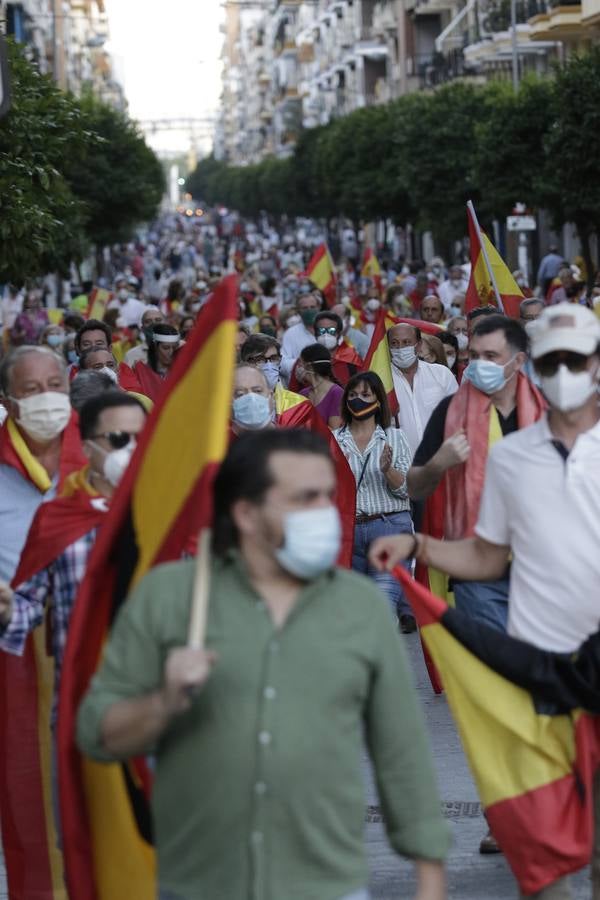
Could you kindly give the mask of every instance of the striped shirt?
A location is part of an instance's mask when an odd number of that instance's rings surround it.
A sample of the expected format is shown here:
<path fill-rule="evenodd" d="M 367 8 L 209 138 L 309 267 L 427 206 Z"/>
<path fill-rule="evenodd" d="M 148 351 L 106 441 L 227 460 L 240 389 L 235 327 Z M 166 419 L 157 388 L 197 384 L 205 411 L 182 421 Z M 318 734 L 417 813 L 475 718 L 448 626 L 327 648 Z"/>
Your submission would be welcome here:
<path fill-rule="evenodd" d="M 405 435 L 401 429 L 390 428 L 385 431 L 381 426 L 377 426 L 365 450 L 361 452 L 355 442 L 350 429 L 345 425 L 333 432 L 333 433 L 353 472 L 357 485 L 357 494 L 356 515 L 390 514 L 410 510 L 410 505 L 405 482 L 398 489 L 392 489 L 380 467 L 380 459 L 385 443 L 390 444 L 392 451 L 392 467 L 406 476 L 410 467 L 412 454 Z"/>
<path fill-rule="evenodd" d="M 43 623 L 47 603 L 51 604 L 51 633 L 54 662 L 55 695 L 52 714 L 54 722 L 62 663 L 71 615 L 77 592 L 85 574 L 89 557 L 94 544 L 97 529 L 93 529 L 65 549 L 50 565 L 16 588 L 13 598 L 13 610 L 11 620 L 5 628 L 0 630 L 0 650 L 16 655 L 23 655 L 28 634 Z"/>

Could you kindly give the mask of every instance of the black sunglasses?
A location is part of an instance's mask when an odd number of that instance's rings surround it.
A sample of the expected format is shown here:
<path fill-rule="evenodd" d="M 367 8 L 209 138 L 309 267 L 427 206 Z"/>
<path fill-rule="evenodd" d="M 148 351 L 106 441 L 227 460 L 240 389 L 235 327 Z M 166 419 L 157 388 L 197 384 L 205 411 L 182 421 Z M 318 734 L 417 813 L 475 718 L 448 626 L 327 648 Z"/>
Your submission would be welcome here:
<path fill-rule="evenodd" d="M 93 435 L 93 439 L 103 438 L 108 441 L 112 449 L 118 450 L 128 446 L 132 439 L 136 438 L 135 434 L 122 431 L 117 431 L 115 432 L 109 432 Z"/>
<path fill-rule="evenodd" d="M 556 373 L 560 364 L 566 365 L 570 372 L 575 373 L 581 372 L 585 370 L 587 366 L 588 357 L 578 353 L 570 351 L 556 351 L 545 355 L 534 361 L 536 370 L 544 377 L 550 377 Z"/>

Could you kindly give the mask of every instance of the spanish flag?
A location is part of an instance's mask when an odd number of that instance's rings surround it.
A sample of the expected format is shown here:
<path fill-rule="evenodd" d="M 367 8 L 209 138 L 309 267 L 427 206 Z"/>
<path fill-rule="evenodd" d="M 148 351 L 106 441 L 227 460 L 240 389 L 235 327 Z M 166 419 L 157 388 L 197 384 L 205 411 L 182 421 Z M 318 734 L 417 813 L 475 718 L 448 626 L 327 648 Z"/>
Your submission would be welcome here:
<path fill-rule="evenodd" d="M 384 309 L 380 309 L 375 326 L 370 345 L 364 364 L 364 371 L 373 371 L 381 378 L 386 392 L 392 416 L 397 415 L 399 411 L 399 406 L 393 382 L 391 356 L 387 336 L 388 329 L 396 324 L 396 320 L 390 317 Z M 417 321 L 411 324 L 419 325 Z"/>
<path fill-rule="evenodd" d="M 393 572 L 402 583 L 420 627 L 421 634 L 442 677 L 448 700 L 491 828 L 524 894 L 532 894 L 590 862 L 593 838 L 593 777 L 600 764 L 600 718 L 582 710 L 583 705 L 592 712 L 599 711 L 598 686 L 589 690 L 590 660 L 567 654 L 551 654 L 490 628 L 455 610 L 414 580 L 399 566 Z"/>
<path fill-rule="evenodd" d="M 364 253 L 361 271 L 361 277 L 366 278 L 371 278 L 376 286 L 379 293 L 381 294 L 381 283 L 382 279 L 381 272 L 381 268 L 377 258 L 372 248 L 367 247 Z"/>
<path fill-rule="evenodd" d="M 148 801 L 151 778 L 143 760 L 105 766 L 82 758 L 74 741 L 77 708 L 98 665 L 111 623 L 128 594 L 153 565 L 178 558 L 190 545 L 190 539 L 212 520 L 212 481 L 227 448 L 234 361 L 234 341 L 238 314 L 236 276 L 225 278 L 201 313 L 193 333 L 177 358 L 163 394 L 152 412 L 94 549 L 74 608 L 64 660 L 59 709 L 59 776 L 65 871 L 69 894 L 79 900 L 154 900 L 156 895 L 154 851 Z"/>
<path fill-rule="evenodd" d="M 326 243 L 322 243 L 316 249 L 308 264 L 305 274 L 309 279 L 323 294 L 329 308 L 336 303 L 336 294 L 337 282 L 334 264 L 330 252 Z"/>
<path fill-rule="evenodd" d="M 102 321 L 109 303 L 113 298 L 113 294 L 105 289 L 99 288 L 95 288 L 90 292 L 87 314 L 85 317 Z"/>
<path fill-rule="evenodd" d="M 467 203 L 471 262 L 472 269 L 465 301 L 465 314 L 478 306 L 493 305 L 508 316 L 515 318 L 519 318 L 519 306 L 524 296 L 505 263 L 489 238 L 480 228 L 473 205 Z"/>

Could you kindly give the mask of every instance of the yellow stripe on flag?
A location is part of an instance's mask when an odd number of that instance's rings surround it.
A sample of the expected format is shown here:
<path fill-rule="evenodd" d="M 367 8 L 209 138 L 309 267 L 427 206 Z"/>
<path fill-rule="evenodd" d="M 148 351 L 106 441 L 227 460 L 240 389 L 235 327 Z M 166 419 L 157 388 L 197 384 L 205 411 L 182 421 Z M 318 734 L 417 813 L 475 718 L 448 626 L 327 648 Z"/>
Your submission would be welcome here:
<path fill-rule="evenodd" d="M 569 715 L 553 716 L 541 715 L 536 712 L 529 692 L 515 686 L 486 666 L 472 654 L 439 623 L 422 626 L 421 633 L 440 673 L 458 727 L 465 752 L 476 775 L 478 790 L 484 807 L 533 790 L 570 774 L 575 757 L 574 722 Z"/>
<path fill-rule="evenodd" d="M 328 253 L 327 253 L 319 260 L 310 274 L 310 280 L 321 290 L 327 287 L 330 283 L 333 277 L 333 271 L 330 259 Z"/>
<path fill-rule="evenodd" d="M 227 427 L 230 411 L 236 324 L 228 319 L 217 326 L 180 382 L 170 393 L 161 414 L 160 422 L 142 460 L 132 499 L 132 515 L 139 548 L 139 558 L 130 589 L 134 587 L 150 566 L 189 495 L 191 485 L 207 465 L 221 461 L 226 451 L 228 436 Z M 202 417 L 210 426 L 209 433 L 197 427 L 197 417 Z"/>

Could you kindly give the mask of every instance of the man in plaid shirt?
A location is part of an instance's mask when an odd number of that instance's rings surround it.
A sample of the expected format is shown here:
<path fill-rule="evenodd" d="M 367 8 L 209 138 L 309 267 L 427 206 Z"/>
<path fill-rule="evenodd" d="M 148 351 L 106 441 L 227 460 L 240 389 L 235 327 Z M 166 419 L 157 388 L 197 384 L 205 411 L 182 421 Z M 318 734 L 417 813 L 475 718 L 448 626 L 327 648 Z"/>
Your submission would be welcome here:
<path fill-rule="evenodd" d="M 108 502 L 128 464 L 136 444 L 136 437 L 144 426 L 146 415 L 139 401 L 125 393 L 116 390 L 104 393 L 87 401 L 80 412 L 80 429 L 84 452 L 89 460 L 89 465 L 69 477 L 61 496 L 41 506 L 33 521 L 13 583 L 14 589 L 0 581 L 0 649 L 18 656 L 23 654 L 29 632 L 43 623 L 46 609 L 50 612 L 51 643 L 55 666 L 55 700 L 58 694 L 61 667 L 72 609 L 97 533 L 108 508 Z"/>

